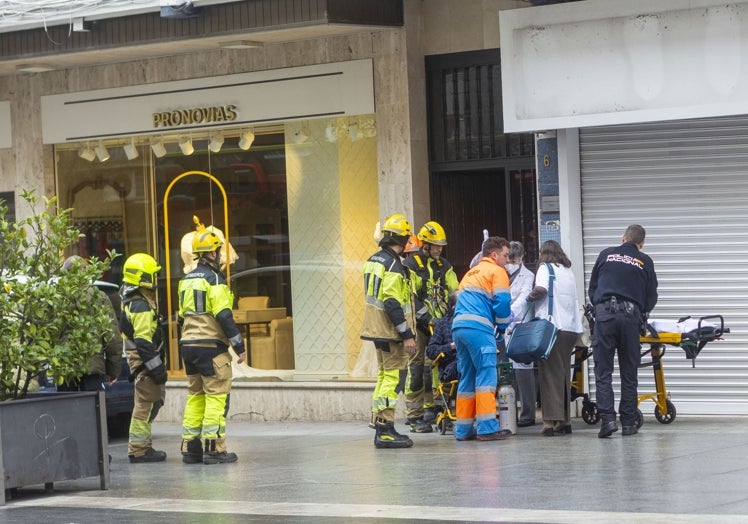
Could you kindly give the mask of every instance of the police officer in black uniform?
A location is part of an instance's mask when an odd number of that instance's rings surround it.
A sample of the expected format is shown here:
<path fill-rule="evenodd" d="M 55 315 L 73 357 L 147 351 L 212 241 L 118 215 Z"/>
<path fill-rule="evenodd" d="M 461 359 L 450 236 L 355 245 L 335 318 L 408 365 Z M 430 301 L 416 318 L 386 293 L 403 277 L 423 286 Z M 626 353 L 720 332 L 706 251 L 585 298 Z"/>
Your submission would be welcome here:
<path fill-rule="evenodd" d="M 637 390 L 638 384 L 637 371 L 641 362 L 640 341 L 641 322 L 657 303 L 657 279 L 651 258 L 642 252 L 646 231 L 641 225 L 630 225 L 625 232 L 620 246 L 605 249 L 599 254 L 591 273 L 588 292 L 589 297 L 595 308 L 595 319 L 593 345 L 593 355 L 595 363 L 596 400 L 602 423 L 598 436 L 604 439 L 618 430 L 615 419 L 614 400 L 612 381 L 614 355 L 617 349 L 621 381 L 621 396 L 619 408 L 623 436 L 637 434 L 636 415 L 638 396 Z"/>

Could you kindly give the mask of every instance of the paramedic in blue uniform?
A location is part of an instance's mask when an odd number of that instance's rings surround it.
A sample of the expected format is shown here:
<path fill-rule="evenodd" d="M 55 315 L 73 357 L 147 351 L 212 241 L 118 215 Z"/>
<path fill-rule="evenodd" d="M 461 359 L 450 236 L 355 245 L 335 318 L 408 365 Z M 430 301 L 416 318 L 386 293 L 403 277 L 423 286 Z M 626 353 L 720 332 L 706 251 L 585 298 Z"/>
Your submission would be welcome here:
<path fill-rule="evenodd" d="M 623 436 L 637 434 L 636 419 L 638 378 L 637 373 L 641 358 L 639 337 L 641 321 L 654 307 L 657 301 L 657 279 L 652 259 L 642 252 L 646 231 L 641 225 L 630 225 L 623 234 L 621 246 L 607 248 L 600 252 L 591 273 L 588 292 L 589 297 L 595 308 L 595 321 L 592 346 L 595 365 L 596 397 L 597 406 L 602 422 L 598 437 L 605 438 L 617 431 L 612 382 L 614 355 L 617 349 L 621 383 L 619 410 Z"/>

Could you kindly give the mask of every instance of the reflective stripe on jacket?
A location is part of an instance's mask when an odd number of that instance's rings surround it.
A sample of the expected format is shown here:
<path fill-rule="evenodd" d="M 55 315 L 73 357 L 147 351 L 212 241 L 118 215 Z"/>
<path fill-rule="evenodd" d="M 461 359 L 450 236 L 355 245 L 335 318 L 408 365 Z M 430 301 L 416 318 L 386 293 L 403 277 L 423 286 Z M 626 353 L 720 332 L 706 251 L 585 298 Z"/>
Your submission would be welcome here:
<path fill-rule="evenodd" d="M 503 330 L 508 326 L 511 314 L 511 299 L 509 278 L 505 269 L 497 264 L 490 258 L 484 256 L 479 263 L 467 272 L 460 283 L 452 328 L 467 327 L 493 332 L 494 325 Z"/>

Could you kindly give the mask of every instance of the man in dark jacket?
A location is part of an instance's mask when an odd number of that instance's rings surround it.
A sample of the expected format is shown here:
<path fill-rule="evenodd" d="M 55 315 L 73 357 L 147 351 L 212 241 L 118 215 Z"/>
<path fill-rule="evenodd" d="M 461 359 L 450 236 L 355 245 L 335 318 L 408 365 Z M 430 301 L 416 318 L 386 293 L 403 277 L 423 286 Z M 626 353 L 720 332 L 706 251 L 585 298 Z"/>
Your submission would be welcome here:
<path fill-rule="evenodd" d="M 595 363 L 596 400 L 602 423 L 598 437 L 605 438 L 618 430 L 615 420 L 614 399 L 612 384 L 614 357 L 617 350 L 621 381 L 621 394 L 619 409 L 623 436 L 633 435 L 637 433 L 636 419 L 638 378 L 637 373 L 641 358 L 639 337 L 641 323 L 657 303 L 657 279 L 652 259 L 642 252 L 646 233 L 641 225 L 630 225 L 625 232 L 620 246 L 605 249 L 599 254 L 591 273 L 588 292 L 589 297 L 595 308 L 595 322 L 593 334 L 593 355 Z"/>

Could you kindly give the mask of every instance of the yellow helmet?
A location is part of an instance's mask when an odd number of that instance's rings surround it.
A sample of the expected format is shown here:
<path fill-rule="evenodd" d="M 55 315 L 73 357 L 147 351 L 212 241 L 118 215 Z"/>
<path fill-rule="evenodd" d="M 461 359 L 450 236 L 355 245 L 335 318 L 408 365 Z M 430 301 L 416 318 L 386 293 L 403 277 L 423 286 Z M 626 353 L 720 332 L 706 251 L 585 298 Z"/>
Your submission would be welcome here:
<path fill-rule="evenodd" d="M 394 242 L 404 248 L 412 232 L 412 229 L 410 224 L 404 215 L 400 214 L 393 214 L 385 219 L 382 229 L 383 240 L 389 239 L 390 242 Z"/>
<path fill-rule="evenodd" d="M 192 242 L 192 253 L 199 254 L 213 252 L 222 246 L 222 242 L 218 236 L 214 232 L 209 229 L 205 229 L 199 232 L 195 232 Z"/>
<path fill-rule="evenodd" d="M 384 233 L 388 232 L 395 236 L 403 236 L 408 237 L 413 232 L 410 224 L 404 215 L 400 214 L 393 214 L 385 219 L 382 231 Z"/>
<path fill-rule="evenodd" d="M 161 268 L 153 257 L 144 253 L 137 253 L 130 256 L 125 262 L 123 268 L 123 282 L 133 285 L 143 287 L 150 289 L 154 289 L 156 285 L 156 275 Z"/>
<path fill-rule="evenodd" d="M 429 221 L 422 226 L 418 233 L 418 239 L 423 242 L 435 245 L 447 245 L 447 241 L 445 232 L 442 226 L 438 223 L 434 221 Z"/>

